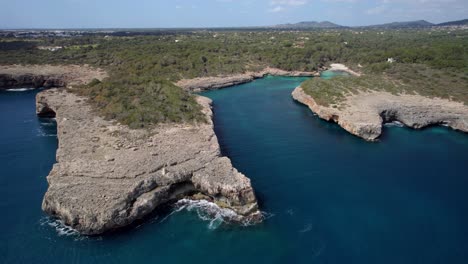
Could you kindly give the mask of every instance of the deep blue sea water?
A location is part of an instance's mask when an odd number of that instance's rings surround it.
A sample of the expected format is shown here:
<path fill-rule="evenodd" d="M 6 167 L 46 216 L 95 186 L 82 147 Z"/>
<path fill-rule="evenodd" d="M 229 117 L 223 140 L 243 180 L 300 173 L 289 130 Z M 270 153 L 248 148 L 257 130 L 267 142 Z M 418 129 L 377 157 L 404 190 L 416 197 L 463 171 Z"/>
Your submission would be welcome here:
<path fill-rule="evenodd" d="M 251 178 L 262 208 L 269 217 L 262 225 L 247 227 L 222 225 L 201 219 L 196 211 L 184 210 L 177 212 L 170 208 L 157 212 L 141 224 L 108 236 L 88 238 L 72 234 L 44 215 L 40 208 L 42 197 L 47 187 L 46 177 L 54 161 L 57 142 L 53 121 L 37 119 L 34 112 L 35 91 L 21 92 L 0 92 L 0 213 L 0 263 L 341 263 L 468 263 L 468 135 L 440 127 L 418 131 L 397 127 L 387 127 L 380 143 L 368 143 L 345 132 L 337 125 L 320 120 L 305 107 L 293 101 L 289 94 L 304 78 L 267 77 L 247 84 L 203 93 L 214 100 L 216 131 L 224 154 L 230 157 L 237 168 Z"/>

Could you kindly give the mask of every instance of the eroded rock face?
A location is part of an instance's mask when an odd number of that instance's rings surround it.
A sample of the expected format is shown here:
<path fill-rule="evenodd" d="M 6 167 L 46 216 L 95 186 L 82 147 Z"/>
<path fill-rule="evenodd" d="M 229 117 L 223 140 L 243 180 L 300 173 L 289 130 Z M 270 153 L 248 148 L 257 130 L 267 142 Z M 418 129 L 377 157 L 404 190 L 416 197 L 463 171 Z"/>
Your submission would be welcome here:
<path fill-rule="evenodd" d="M 199 192 L 224 205 L 237 213 L 234 221 L 260 221 L 261 216 L 257 204 L 256 198 L 249 179 L 235 169 L 228 158 L 222 157 L 211 119 L 210 99 L 202 97 L 197 98 L 209 120 L 208 123 L 194 125 L 184 124 L 161 125 L 152 130 L 131 130 L 127 127 L 104 119 L 94 114 L 84 98 L 63 90 L 52 89 L 41 92 L 37 95 L 37 113 L 53 111 L 56 115 L 59 144 L 57 152 L 57 161 L 47 178 L 49 186 L 44 198 L 42 207 L 45 212 L 60 219 L 83 234 L 94 235 L 125 226 L 147 215 L 160 205 Z"/>
<path fill-rule="evenodd" d="M 85 65 L 63 65 L 59 66 L 47 65 L 0 65 L 0 89 L 19 88 L 39 88 L 64 87 L 68 85 L 78 85 L 87 83 L 94 79 L 102 80 L 107 77 L 107 73 L 102 70 L 93 68 Z"/>
<path fill-rule="evenodd" d="M 186 79 L 178 81 L 176 85 L 190 91 L 194 91 L 196 92 L 208 90 L 212 90 L 221 88 L 245 83 L 250 82 L 256 79 L 264 77 L 267 75 L 279 76 L 302 77 L 308 77 L 317 76 L 321 75 L 317 72 L 284 71 L 284 70 L 273 68 L 266 68 L 265 70 L 258 72 L 249 72 L 242 74 L 237 74 L 228 76 L 210 77 L 206 77 L 191 79 Z"/>
<path fill-rule="evenodd" d="M 0 88 L 16 88 L 23 87 L 38 88 L 43 87 L 47 88 L 54 87 L 62 87 L 67 84 L 61 79 L 53 76 L 49 76 L 23 75 L 0 74 Z"/>
<path fill-rule="evenodd" d="M 468 107 L 462 103 L 436 98 L 429 98 L 417 95 L 395 95 L 385 92 L 371 92 L 348 96 L 339 109 L 318 105 L 312 97 L 305 93 L 300 86 L 293 91 L 292 95 L 294 99 L 306 105 L 321 118 L 330 121 L 334 121 L 350 133 L 369 141 L 376 141 L 382 132 L 382 124 L 388 122 L 398 121 L 411 128 L 418 129 L 433 125 L 445 125 L 457 130 L 468 132 Z"/>

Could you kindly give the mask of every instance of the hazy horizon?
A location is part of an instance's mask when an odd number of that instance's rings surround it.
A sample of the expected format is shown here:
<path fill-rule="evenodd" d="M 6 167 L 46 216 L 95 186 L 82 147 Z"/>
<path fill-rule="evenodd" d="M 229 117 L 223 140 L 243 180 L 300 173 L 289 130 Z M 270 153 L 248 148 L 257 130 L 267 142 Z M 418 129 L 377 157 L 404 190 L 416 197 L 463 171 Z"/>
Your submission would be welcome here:
<path fill-rule="evenodd" d="M 349 27 L 363 27 L 375 25 L 392 23 L 397 22 L 407 22 L 420 21 L 424 20 L 434 24 L 438 24 L 447 22 L 458 21 L 468 19 L 466 18 L 453 20 L 437 22 L 430 21 L 426 19 L 418 19 L 403 21 L 389 21 L 376 24 L 360 25 L 352 26 L 335 23 L 334 21 L 326 20 L 293 21 L 289 22 L 268 25 L 264 25 L 240 26 L 223 26 L 201 27 L 42 27 L 4 28 L 0 28 L 0 30 L 109 30 L 122 29 L 135 30 L 139 29 L 144 30 L 166 30 L 189 29 L 205 29 L 228 28 L 226 29 L 234 28 L 232 29 L 241 28 L 256 28 L 269 27 L 277 25 L 291 24 L 295 24 L 303 22 L 329 22 L 334 23 L 340 26 Z"/>
<path fill-rule="evenodd" d="M 31 0 L 21 0 L 3 2 L 3 10 L 10 10 L 0 17 L 0 29 L 91 29 L 134 28 L 141 29 L 202 28 L 217 28 L 260 27 L 306 21 L 328 21 L 345 26 L 363 26 L 404 21 L 425 20 L 432 23 L 438 23 L 466 19 L 468 12 L 468 4 L 463 0 L 381 0 L 377 1 L 361 0 L 261 0 L 257 1 L 249 0 L 176 0 L 172 2 L 144 0 L 137 1 L 117 0 L 104 0 L 97 2 L 89 0 L 45 0 L 38 2 Z M 31 16 L 31 10 L 40 15 Z"/>

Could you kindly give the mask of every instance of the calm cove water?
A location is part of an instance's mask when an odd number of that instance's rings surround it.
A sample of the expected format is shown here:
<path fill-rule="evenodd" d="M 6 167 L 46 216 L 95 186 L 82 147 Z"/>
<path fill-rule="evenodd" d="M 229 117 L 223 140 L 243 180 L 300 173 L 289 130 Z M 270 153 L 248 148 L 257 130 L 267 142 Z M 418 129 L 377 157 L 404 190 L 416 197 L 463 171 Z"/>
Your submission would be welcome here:
<path fill-rule="evenodd" d="M 393 126 L 386 128 L 381 143 L 368 143 L 345 132 L 337 125 L 319 120 L 305 107 L 293 101 L 289 94 L 304 78 L 267 77 L 250 83 L 226 89 L 203 93 L 214 100 L 216 131 L 224 154 L 230 157 L 237 168 L 251 178 L 262 208 L 269 217 L 262 225 L 246 227 L 225 225 L 200 216 L 196 210 L 177 210 L 169 208 L 157 212 L 141 224 L 108 236 L 88 238 L 77 235 L 45 216 L 40 209 L 42 197 L 47 187 L 46 177 L 54 161 L 57 144 L 54 121 L 37 119 L 34 112 L 34 98 L 37 91 L 13 92 L 0 92 L 0 212 L 0 263 L 354 263 L 468 263 L 468 135 L 441 128 L 434 128 L 418 131 Z"/>

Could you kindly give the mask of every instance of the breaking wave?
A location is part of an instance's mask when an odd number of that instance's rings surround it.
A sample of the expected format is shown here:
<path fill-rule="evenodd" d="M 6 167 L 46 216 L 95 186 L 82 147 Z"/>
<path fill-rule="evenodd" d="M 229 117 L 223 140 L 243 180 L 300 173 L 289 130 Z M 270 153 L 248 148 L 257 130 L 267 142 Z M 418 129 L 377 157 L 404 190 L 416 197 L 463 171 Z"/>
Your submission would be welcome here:
<path fill-rule="evenodd" d="M 179 212 L 183 210 L 186 210 L 190 212 L 196 212 L 198 216 L 201 220 L 209 222 L 207 227 L 212 230 L 216 229 L 220 226 L 225 222 L 235 220 L 238 216 L 233 210 L 219 207 L 217 204 L 210 202 L 206 200 L 197 200 L 183 199 L 178 201 L 175 205 L 175 212 Z"/>
<path fill-rule="evenodd" d="M 385 123 L 384 126 L 387 127 L 404 127 L 404 124 L 398 121 L 392 121 L 394 122 Z"/>
<path fill-rule="evenodd" d="M 37 88 L 12 88 L 10 89 L 6 89 L 6 91 L 13 92 L 21 92 L 34 90 Z"/>
<path fill-rule="evenodd" d="M 212 202 L 205 200 L 199 200 L 181 199 L 174 205 L 174 209 L 175 208 L 169 216 L 173 214 L 181 211 L 186 210 L 190 212 L 196 212 L 199 218 L 204 221 L 208 222 L 207 228 L 212 230 L 216 229 L 224 223 L 235 222 L 239 223 L 243 226 L 250 226 L 254 224 L 254 223 L 247 219 L 243 219 L 231 209 L 223 208 Z M 262 212 L 262 218 L 265 219 L 271 218 L 274 215 L 272 214 Z"/>
<path fill-rule="evenodd" d="M 43 126 L 56 126 L 55 120 L 54 122 L 47 121 L 49 122 L 40 122 L 40 125 Z"/>
<path fill-rule="evenodd" d="M 38 129 L 37 130 L 37 136 L 42 137 L 56 137 L 57 135 L 57 130 L 53 128 L 55 127 L 57 123 L 55 118 L 41 118 L 40 121 L 40 125 Z"/>
<path fill-rule="evenodd" d="M 76 230 L 64 224 L 63 221 L 57 219 L 53 219 L 49 217 L 44 217 L 40 222 L 41 226 L 48 226 L 54 228 L 58 235 L 61 236 L 76 236 L 76 237 L 80 236 L 79 232 Z"/>
<path fill-rule="evenodd" d="M 49 133 L 41 129 L 38 129 L 37 132 L 37 136 L 40 137 L 57 137 L 57 134 L 55 133 Z"/>

